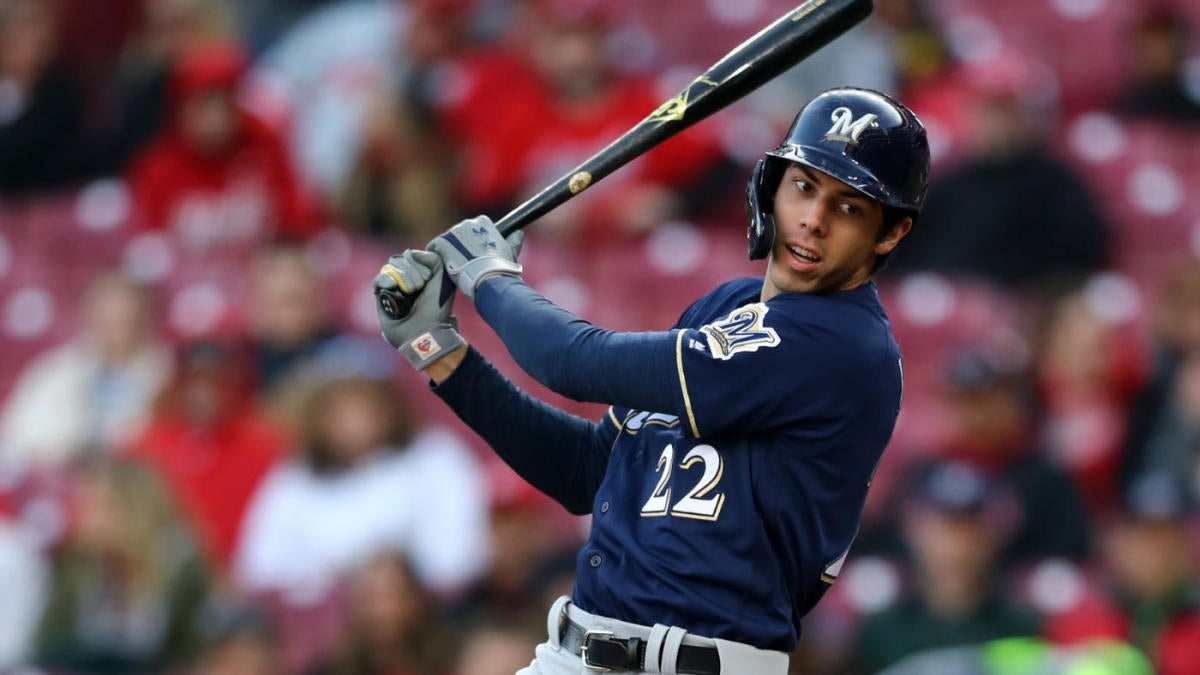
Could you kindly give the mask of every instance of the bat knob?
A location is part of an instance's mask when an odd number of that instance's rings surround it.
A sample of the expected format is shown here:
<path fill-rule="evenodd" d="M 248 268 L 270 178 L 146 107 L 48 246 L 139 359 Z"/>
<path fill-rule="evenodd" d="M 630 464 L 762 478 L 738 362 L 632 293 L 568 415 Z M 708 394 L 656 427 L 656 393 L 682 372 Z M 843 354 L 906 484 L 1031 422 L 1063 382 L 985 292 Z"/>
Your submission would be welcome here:
<path fill-rule="evenodd" d="M 389 318 L 393 320 L 400 320 L 406 318 L 411 311 L 413 306 L 412 300 L 403 294 L 393 289 L 380 289 L 377 293 L 377 302 L 382 312 Z"/>

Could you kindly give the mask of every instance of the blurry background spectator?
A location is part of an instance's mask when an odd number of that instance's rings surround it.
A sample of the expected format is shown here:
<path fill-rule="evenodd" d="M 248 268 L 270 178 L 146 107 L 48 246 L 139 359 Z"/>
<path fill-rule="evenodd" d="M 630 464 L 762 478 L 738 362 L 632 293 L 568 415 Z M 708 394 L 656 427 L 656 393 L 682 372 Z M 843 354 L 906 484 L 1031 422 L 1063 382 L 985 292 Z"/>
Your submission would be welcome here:
<path fill-rule="evenodd" d="M 444 89 L 436 103 L 439 123 L 461 152 L 456 194 L 465 211 L 500 214 L 571 169 L 653 111 L 665 98 L 647 82 L 616 70 L 606 51 L 606 39 L 617 23 L 614 6 L 598 0 L 524 0 L 515 6 L 505 46 L 479 52 L 462 59 L 448 75 L 453 86 Z M 621 173 L 588 190 L 586 198 L 572 201 L 545 217 L 543 231 L 582 241 L 615 238 L 636 234 L 685 212 L 704 213 L 715 186 L 727 187 L 727 181 L 709 182 L 722 167 L 722 155 L 711 127 L 697 127 L 681 134 L 622 169 Z M 523 100 L 522 107 L 495 106 L 496 100 Z"/>
<path fill-rule="evenodd" d="M 82 94 L 76 81 L 56 62 L 57 40 L 55 6 L 50 0 L 9 0 L 0 4 L 0 195 L 16 195 L 62 187 L 79 177 L 82 168 L 79 162 Z"/>
<path fill-rule="evenodd" d="M 350 0 L 324 3 L 293 26 L 261 54 L 249 76 L 251 101 L 254 109 L 283 130 L 299 176 L 327 202 L 336 202 L 363 142 L 364 120 L 372 98 L 394 89 L 407 62 L 402 47 L 409 23 L 409 3 L 398 0 Z"/>
<path fill-rule="evenodd" d="M 1194 504 L 1175 476 L 1168 474 L 1145 474 L 1132 481 L 1125 493 L 1120 515 L 1109 523 L 1105 533 L 1102 551 L 1109 593 L 1084 599 L 1071 609 L 1052 618 L 1047 627 L 1047 635 L 1061 643 L 1074 644 L 1103 639 L 1126 640 L 1143 650 L 1151 658 L 1159 675 L 1182 675 L 1200 670 L 1200 585 L 1197 581 L 1197 561 L 1195 543 L 1189 524 L 1195 513 Z"/>
<path fill-rule="evenodd" d="M 109 137 L 99 149 L 99 171 L 122 172 L 136 153 L 169 125 L 169 79 L 181 57 L 202 46 L 231 38 L 233 20 L 226 3 L 221 0 L 138 0 L 140 19 L 137 29 L 130 37 L 112 75 L 108 94 L 111 120 Z"/>
<path fill-rule="evenodd" d="M 54 582 L 38 634 L 36 663 L 40 666 L 89 673 L 157 672 L 187 663 L 197 648 L 198 622 L 208 585 L 207 573 L 162 484 L 138 464 L 103 461 L 86 465 L 77 478 L 78 495 L 72 532 L 54 559 Z"/>
<path fill-rule="evenodd" d="M 261 479 L 287 447 L 283 429 L 257 406 L 248 389 L 244 360 L 228 348 L 214 342 L 195 342 L 179 348 L 175 376 L 167 386 L 143 434 L 133 443 L 132 456 L 148 463 L 167 484 L 212 566 L 223 572 L 234 551 L 246 509 Z"/>
<path fill-rule="evenodd" d="M 319 226 L 317 214 L 304 189 L 299 185 L 278 133 L 248 112 L 237 102 L 236 91 L 246 66 L 245 54 L 235 45 L 212 44 L 198 47 L 177 60 L 168 83 L 168 121 L 156 139 L 134 161 L 129 176 L 142 228 L 168 231 L 193 255 L 224 247 L 247 248 L 277 238 L 306 238 Z"/>
<path fill-rule="evenodd" d="M 247 280 L 245 318 L 247 328 L 248 352 L 255 370 L 254 387 L 268 397 L 279 383 L 314 359 L 323 347 L 328 346 L 338 334 L 329 315 L 328 298 L 319 276 L 302 248 L 289 245 L 275 245 L 258 250 L 251 262 Z"/>
<path fill-rule="evenodd" d="M 1034 65 L 1013 55 L 965 70 L 960 85 L 968 88 L 965 141 L 967 156 L 954 166 L 932 177 L 926 202 L 918 223 L 888 265 L 890 270 L 934 270 L 980 278 L 1013 289 L 1043 289 L 1048 285 L 1074 281 L 1106 265 L 1111 254 L 1108 229 L 1099 204 L 1081 177 L 1047 150 L 1046 112 L 1035 108 L 1039 103 L 1029 90 L 1039 86 Z"/>
<path fill-rule="evenodd" d="M 382 550 L 357 568 L 350 580 L 349 614 L 345 623 L 347 630 L 343 648 L 328 661 L 310 670 L 310 675 L 434 675 L 445 672 L 451 658 L 452 646 L 438 616 L 431 597 L 415 575 L 406 558 L 398 552 Z"/>
<path fill-rule="evenodd" d="M 382 547 L 404 552 L 422 584 L 445 596 L 464 590 L 490 563 L 487 527 L 487 488 L 475 458 L 456 436 L 441 428 L 420 429 L 404 397 L 386 380 L 345 377 L 320 383 L 301 409 L 297 457 L 272 469 L 257 491 L 246 520 L 235 567 L 238 581 L 246 588 L 324 591 Z"/>
<path fill-rule="evenodd" d="M 1036 636 L 1040 629 L 1037 613 L 1010 601 L 1002 584 L 998 554 L 1012 526 L 1004 521 L 1011 518 L 1011 495 L 1004 495 L 1005 487 L 964 463 L 939 463 L 925 467 L 913 478 L 902 523 L 906 547 L 912 555 L 914 594 L 866 620 L 852 650 L 853 672 L 874 673 L 913 654 L 940 647 L 965 646 L 1007 637 Z"/>
<path fill-rule="evenodd" d="M 1200 355 L 1200 264 L 1190 262 L 1174 271 L 1167 283 L 1157 317 L 1153 376 L 1140 392 L 1130 412 L 1128 442 L 1123 456 L 1125 477 L 1151 473 L 1165 473 L 1177 477 L 1194 497 L 1200 496 Z"/>
<path fill-rule="evenodd" d="M 1120 328 L 1105 312 L 1104 299 L 1098 297 L 1098 283 L 1063 296 L 1051 309 L 1044 328 L 1036 363 L 1037 393 L 1044 411 L 1041 443 L 1052 460 L 1070 473 L 1090 513 L 1104 513 L 1116 505 L 1118 475 L 1126 434 L 1124 413 L 1143 383 L 1145 364 L 1139 350 L 1122 339 Z"/>
<path fill-rule="evenodd" d="M 1001 545 L 1001 559 L 1004 564 L 1030 563 L 1045 557 L 1065 557 L 1080 561 L 1090 552 L 1088 513 L 1070 476 L 1048 458 L 1038 443 L 1031 387 L 1020 355 L 1004 349 L 968 349 L 953 355 L 947 365 L 944 384 L 945 412 L 952 433 L 945 446 L 936 453 L 940 457 L 959 461 L 1008 486 L 1012 493 L 1011 533 Z M 894 523 L 882 526 L 885 533 L 895 533 Z"/>
<path fill-rule="evenodd" d="M 1151 118 L 1174 122 L 1194 124 L 1200 123 L 1200 103 L 1195 92 L 1187 90 L 1185 80 L 1185 65 L 1191 49 L 1192 30 L 1185 16 L 1166 5 L 1151 7 L 1140 15 L 1130 30 L 1129 61 L 1129 78 L 1115 106 L 1116 112 L 1131 118 Z"/>
<path fill-rule="evenodd" d="M 42 355 L 26 366 L 6 403 L 0 425 L 0 446 L 9 461 L 43 467 L 60 465 L 85 453 L 111 453 L 123 447 L 139 432 L 161 387 L 170 375 L 172 354 L 157 336 L 157 319 L 145 290 L 121 273 L 111 272 L 99 276 L 84 290 L 79 309 L 81 323 L 74 339 Z"/>

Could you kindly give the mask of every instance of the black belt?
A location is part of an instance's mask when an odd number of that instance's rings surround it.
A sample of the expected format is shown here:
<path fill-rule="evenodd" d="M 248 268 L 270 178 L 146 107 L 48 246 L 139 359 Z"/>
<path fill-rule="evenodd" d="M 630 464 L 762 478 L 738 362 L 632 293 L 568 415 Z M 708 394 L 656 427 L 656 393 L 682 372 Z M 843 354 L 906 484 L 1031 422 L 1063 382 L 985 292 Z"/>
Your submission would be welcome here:
<path fill-rule="evenodd" d="M 589 630 L 566 617 L 560 636 L 560 645 L 576 655 L 580 655 L 586 668 L 596 671 L 645 671 L 645 640 L 638 638 L 616 638 L 611 632 L 600 630 Z M 720 675 L 721 670 L 719 654 L 715 647 L 705 646 L 680 645 L 676 663 L 676 671 L 682 675 Z"/>

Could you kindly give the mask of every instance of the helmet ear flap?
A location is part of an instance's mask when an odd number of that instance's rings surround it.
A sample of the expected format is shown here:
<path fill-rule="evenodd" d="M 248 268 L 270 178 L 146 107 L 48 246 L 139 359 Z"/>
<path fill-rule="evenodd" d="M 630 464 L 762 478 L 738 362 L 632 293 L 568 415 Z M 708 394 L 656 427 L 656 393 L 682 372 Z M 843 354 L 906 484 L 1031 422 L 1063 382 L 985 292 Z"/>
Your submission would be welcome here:
<path fill-rule="evenodd" d="M 748 228 L 747 233 L 748 255 L 751 260 L 765 259 L 774 247 L 776 227 L 773 211 L 774 193 L 781 177 L 778 167 L 781 162 L 775 158 L 765 157 L 757 162 L 746 188 Z"/>

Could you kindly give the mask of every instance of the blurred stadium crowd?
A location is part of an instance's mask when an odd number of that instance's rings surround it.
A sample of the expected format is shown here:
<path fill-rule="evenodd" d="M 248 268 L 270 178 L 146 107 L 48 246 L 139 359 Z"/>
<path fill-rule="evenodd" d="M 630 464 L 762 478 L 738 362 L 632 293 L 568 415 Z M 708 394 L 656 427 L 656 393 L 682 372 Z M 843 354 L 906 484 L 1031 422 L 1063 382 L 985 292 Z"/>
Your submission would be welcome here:
<path fill-rule="evenodd" d="M 445 411 L 379 338 L 369 281 L 387 256 L 478 212 L 497 216 L 625 131 L 716 59 L 794 3 L 770 0 L 0 0 L 0 667 L 50 673 L 508 675 L 527 663 L 545 631 L 544 608 L 569 589 L 585 525 L 521 482 Z M 877 475 L 854 555 L 806 626 L 794 673 L 1200 673 L 1200 48 L 1200 4 L 1187 0 L 877 0 L 873 18 L 758 93 L 640 159 L 534 225 L 523 255 L 529 281 L 552 299 L 598 324 L 623 330 L 665 329 L 697 294 L 733 276 L 760 272 L 745 260 L 742 190 L 753 160 L 777 142 L 799 105 L 825 87 L 850 83 L 896 93 L 928 124 L 936 168 L 926 210 L 879 282 L 905 357 L 906 395 L 894 440 Z M 459 304 L 464 333 L 527 390 L 593 418 L 603 409 L 557 398 L 521 374 L 466 302 Z"/>

